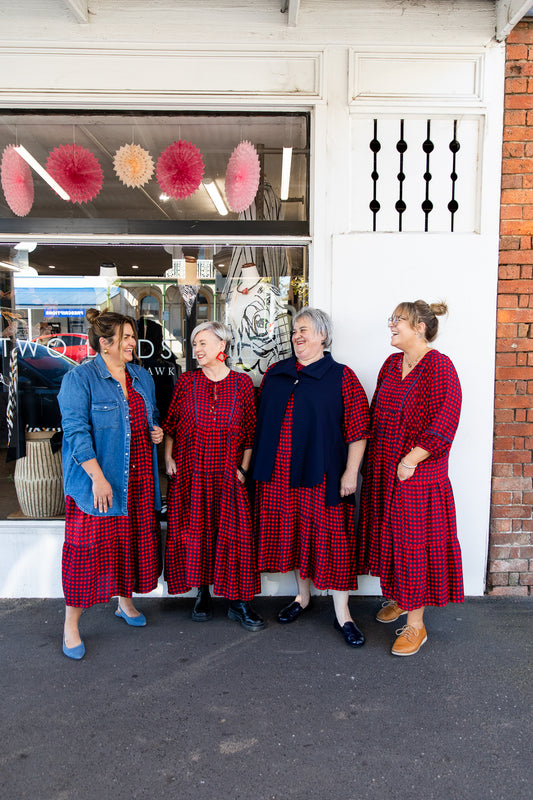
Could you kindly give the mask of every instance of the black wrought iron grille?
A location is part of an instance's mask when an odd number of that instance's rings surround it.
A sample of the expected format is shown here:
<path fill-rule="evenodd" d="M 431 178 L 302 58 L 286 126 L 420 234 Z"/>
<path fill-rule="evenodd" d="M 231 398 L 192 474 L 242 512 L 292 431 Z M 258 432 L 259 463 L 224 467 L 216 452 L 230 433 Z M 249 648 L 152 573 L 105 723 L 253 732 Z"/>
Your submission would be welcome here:
<path fill-rule="evenodd" d="M 417 175 L 407 175 L 405 164 L 405 157 L 409 144 L 405 137 L 405 119 L 400 119 L 396 145 L 398 170 L 397 175 L 397 198 L 394 204 L 397 214 L 397 231 L 402 232 L 402 219 L 407 209 L 404 188 L 405 179 L 423 181 L 424 197 L 419 207 L 420 217 L 420 229 L 426 232 L 431 231 L 431 215 L 434 210 L 434 196 L 437 191 L 441 197 L 444 189 L 450 198 L 447 204 L 450 222 L 450 231 L 454 232 L 454 219 L 460 207 L 456 197 L 456 183 L 458 179 L 458 154 L 461 146 L 457 136 L 457 119 L 453 121 L 447 153 L 437 152 L 435 143 L 432 139 L 431 130 L 432 120 L 426 120 L 426 135 L 421 145 L 425 160 L 425 171 Z M 382 142 L 380 141 L 378 119 L 373 119 L 373 136 L 369 143 L 369 147 L 372 153 L 372 170 L 370 175 L 372 183 L 372 197 L 369 203 L 372 219 L 373 232 L 379 230 L 379 215 L 382 210 L 384 199 L 380 197 L 380 153 L 382 149 Z M 449 186 L 447 190 L 441 186 L 435 188 L 433 184 L 432 166 L 434 158 L 449 158 Z"/>

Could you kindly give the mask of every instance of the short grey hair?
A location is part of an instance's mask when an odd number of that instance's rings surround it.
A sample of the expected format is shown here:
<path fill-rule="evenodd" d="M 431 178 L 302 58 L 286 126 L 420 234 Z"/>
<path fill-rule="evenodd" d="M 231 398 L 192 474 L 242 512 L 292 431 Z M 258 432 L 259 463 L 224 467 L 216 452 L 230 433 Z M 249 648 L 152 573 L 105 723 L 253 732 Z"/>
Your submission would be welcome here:
<path fill-rule="evenodd" d="M 197 325 L 192 332 L 190 337 L 191 347 L 197 334 L 203 331 L 210 331 L 221 340 L 225 342 L 225 348 L 227 352 L 228 346 L 232 339 L 232 334 L 230 328 L 226 325 L 218 321 L 207 321 Z"/>
<path fill-rule="evenodd" d="M 304 307 L 297 313 L 293 319 L 293 326 L 300 317 L 306 317 L 310 319 L 315 332 L 323 337 L 323 344 L 325 348 L 329 348 L 332 344 L 333 328 L 331 319 L 327 313 L 317 308 Z"/>

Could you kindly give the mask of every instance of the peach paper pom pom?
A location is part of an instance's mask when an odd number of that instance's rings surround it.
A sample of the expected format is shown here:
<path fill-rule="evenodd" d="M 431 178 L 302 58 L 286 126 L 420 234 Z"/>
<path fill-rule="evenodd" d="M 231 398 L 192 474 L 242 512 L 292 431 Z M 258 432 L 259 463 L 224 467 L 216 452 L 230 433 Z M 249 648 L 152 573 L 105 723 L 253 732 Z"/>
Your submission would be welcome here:
<path fill-rule="evenodd" d="M 152 176 L 154 169 L 154 163 L 148 151 L 144 149 L 139 145 L 133 144 L 125 144 L 116 151 L 113 162 L 115 172 L 122 183 L 129 187 L 135 188 L 143 186 Z"/>

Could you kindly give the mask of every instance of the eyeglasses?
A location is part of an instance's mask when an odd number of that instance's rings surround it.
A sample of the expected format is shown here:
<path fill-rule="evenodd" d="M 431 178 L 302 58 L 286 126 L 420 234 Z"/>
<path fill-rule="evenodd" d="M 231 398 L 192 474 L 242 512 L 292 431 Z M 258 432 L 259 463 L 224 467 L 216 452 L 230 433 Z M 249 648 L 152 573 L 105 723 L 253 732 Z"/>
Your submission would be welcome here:
<path fill-rule="evenodd" d="M 389 326 L 394 325 L 400 320 L 407 321 L 407 318 L 403 316 L 399 316 L 393 315 L 388 318 L 387 322 Z"/>

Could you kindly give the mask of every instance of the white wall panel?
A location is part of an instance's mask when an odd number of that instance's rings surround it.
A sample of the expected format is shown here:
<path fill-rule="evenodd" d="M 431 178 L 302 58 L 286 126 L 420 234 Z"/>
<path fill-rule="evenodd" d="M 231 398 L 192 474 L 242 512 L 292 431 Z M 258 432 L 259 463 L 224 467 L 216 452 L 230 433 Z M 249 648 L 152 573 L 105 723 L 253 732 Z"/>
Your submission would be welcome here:
<path fill-rule="evenodd" d="M 351 366 L 358 375 L 370 399 L 374 392 L 378 370 L 391 351 L 387 319 L 400 301 L 421 299 L 431 302 L 444 299 L 449 305 L 449 316 L 440 322 L 441 333 L 433 346 L 450 356 L 458 372 L 463 392 L 463 404 L 459 428 L 451 451 L 450 472 L 456 500 L 459 536 L 462 547 L 466 595 L 481 595 L 484 590 L 489 525 L 493 416 L 495 315 L 497 276 L 497 232 L 490 236 L 438 234 L 364 234 L 333 237 L 333 261 L 332 310 L 335 328 L 333 353 L 336 359 Z M 480 308 L 485 312 L 480 326 Z"/>

